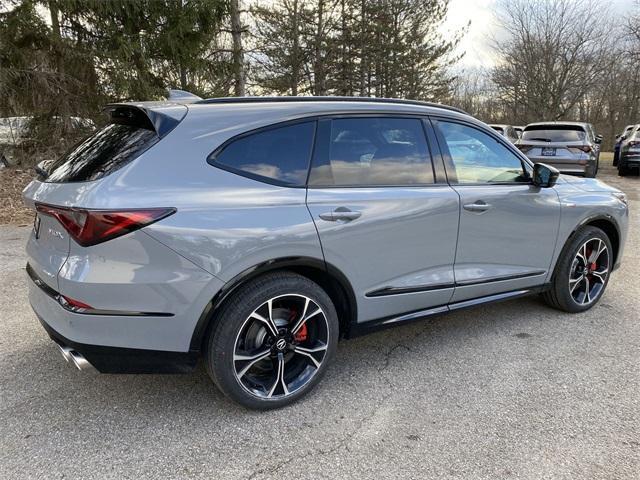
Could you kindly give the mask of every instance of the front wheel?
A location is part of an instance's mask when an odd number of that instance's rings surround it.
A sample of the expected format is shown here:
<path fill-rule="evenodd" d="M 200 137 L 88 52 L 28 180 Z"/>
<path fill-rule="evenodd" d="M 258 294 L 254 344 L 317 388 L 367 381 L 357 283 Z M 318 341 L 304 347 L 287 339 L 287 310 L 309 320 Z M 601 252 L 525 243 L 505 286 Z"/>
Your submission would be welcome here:
<path fill-rule="evenodd" d="M 604 292 L 608 282 L 613 260 L 611 243 L 606 234 L 599 228 L 588 226 L 580 229 L 572 238 L 563 250 L 557 264 L 550 290 L 545 292 L 543 296 L 547 303 L 553 307 L 571 313 L 585 311 L 593 307 L 599 300 Z"/>
<path fill-rule="evenodd" d="M 269 409 L 282 407 L 297 400 L 310 391 L 322 377 L 336 350 L 339 327 L 337 315 L 330 298 L 322 288 L 307 278 L 291 272 L 277 272 L 260 277 L 241 287 L 221 309 L 209 337 L 206 359 L 208 371 L 216 384 L 227 396 L 246 407 L 256 409 Z"/>

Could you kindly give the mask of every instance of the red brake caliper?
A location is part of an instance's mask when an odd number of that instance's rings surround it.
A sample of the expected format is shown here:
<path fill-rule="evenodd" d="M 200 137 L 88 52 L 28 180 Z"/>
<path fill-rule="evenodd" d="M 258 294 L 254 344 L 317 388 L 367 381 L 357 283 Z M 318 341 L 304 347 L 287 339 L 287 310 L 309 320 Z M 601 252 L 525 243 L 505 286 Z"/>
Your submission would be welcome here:
<path fill-rule="evenodd" d="M 294 338 L 296 342 L 302 342 L 306 341 L 308 337 L 308 333 L 306 323 L 301 326 L 301 327 L 295 335 Z"/>
<path fill-rule="evenodd" d="M 294 336 L 294 340 L 299 343 L 306 341 L 308 337 L 308 333 L 306 323 L 304 323 L 300 328 L 296 334 Z M 296 311 L 292 309 L 290 313 L 290 321 L 293 321 L 297 315 Z"/>

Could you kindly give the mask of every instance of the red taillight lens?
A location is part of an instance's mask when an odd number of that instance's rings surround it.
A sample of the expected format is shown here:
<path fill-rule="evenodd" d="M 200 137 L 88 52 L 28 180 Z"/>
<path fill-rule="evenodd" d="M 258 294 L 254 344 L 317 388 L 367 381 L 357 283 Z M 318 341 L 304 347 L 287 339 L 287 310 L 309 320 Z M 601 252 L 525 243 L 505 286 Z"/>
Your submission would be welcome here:
<path fill-rule="evenodd" d="M 591 152 L 592 148 L 590 146 L 586 145 L 584 146 L 573 146 L 569 147 L 569 150 L 576 150 L 581 151 L 585 153 L 587 153 Z"/>
<path fill-rule="evenodd" d="M 108 211 L 109 210 L 89 210 L 54 206 L 36 203 L 36 209 L 39 213 L 51 216 L 57 219 L 76 242 L 85 247 L 98 244 L 136 230 L 169 216 L 175 212 L 176 208 L 153 208 L 149 209 Z"/>

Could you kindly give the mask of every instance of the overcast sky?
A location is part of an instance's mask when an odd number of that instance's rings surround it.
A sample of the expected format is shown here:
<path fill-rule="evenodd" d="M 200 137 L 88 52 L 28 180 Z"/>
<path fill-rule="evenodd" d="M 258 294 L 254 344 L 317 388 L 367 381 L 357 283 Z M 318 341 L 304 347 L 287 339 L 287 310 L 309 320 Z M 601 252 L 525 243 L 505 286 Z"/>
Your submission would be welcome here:
<path fill-rule="evenodd" d="M 449 31 L 456 31 L 471 21 L 468 32 L 462 40 L 458 51 L 466 53 L 461 61 L 462 68 L 487 67 L 495 63 L 489 45 L 489 39 L 497 30 L 494 14 L 499 0 L 450 0 L 448 16 L 444 28 Z M 635 7 L 633 0 L 605 0 L 614 13 L 622 16 L 628 12 L 632 12 Z"/>

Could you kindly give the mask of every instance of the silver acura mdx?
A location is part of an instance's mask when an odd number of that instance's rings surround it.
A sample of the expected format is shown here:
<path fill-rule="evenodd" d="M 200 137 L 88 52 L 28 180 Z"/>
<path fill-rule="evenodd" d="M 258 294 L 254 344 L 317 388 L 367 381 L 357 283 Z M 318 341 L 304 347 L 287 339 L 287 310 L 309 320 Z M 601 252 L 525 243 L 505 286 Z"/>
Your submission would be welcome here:
<path fill-rule="evenodd" d="M 581 312 L 597 303 L 621 258 L 629 220 L 625 195 L 598 180 L 560 176 L 554 168 L 532 162 L 500 134 L 456 108 L 411 101 L 355 98 L 250 98 L 201 100 L 184 95 L 180 101 L 110 104 L 110 122 L 59 159 L 38 165 L 39 176 L 24 189 L 24 200 L 37 211 L 28 246 L 29 300 L 47 332 L 72 364 L 111 373 L 188 372 L 201 356 L 214 383 L 228 396 L 249 408 L 276 408 L 299 399 L 317 384 L 335 354 L 338 337 L 347 337 L 485 303 L 541 292 L 549 305 L 567 312 Z"/>

